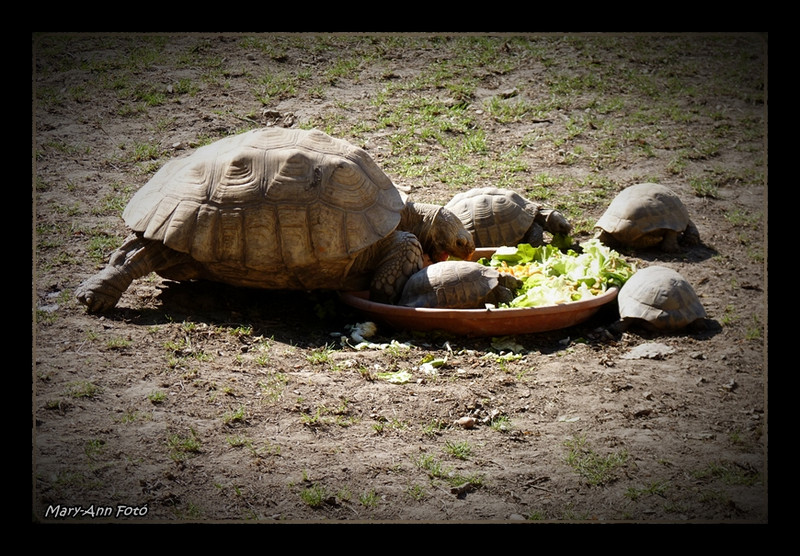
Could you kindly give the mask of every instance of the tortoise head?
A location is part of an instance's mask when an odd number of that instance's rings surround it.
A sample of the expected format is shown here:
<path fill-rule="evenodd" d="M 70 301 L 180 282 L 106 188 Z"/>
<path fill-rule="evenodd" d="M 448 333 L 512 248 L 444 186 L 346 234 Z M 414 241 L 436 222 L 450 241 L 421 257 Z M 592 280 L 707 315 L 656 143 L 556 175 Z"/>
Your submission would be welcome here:
<path fill-rule="evenodd" d="M 422 234 L 419 238 L 425 253 L 430 257 L 432 262 L 444 261 L 450 256 L 468 261 L 475 250 L 475 245 L 472 234 L 467 230 L 461 220 L 450 210 L 437 205 L 430 213 L 428 217 L 429 221 Z"/>

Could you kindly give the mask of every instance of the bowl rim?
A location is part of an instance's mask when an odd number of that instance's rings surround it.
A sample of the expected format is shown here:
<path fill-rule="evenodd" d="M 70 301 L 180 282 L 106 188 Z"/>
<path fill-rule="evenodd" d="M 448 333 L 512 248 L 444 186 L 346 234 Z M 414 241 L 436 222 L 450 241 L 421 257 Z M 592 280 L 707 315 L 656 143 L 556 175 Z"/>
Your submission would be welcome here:
<path fill-rule="evenodd" d="M 611 286 L 602 293 L 588 298 L 559 304 L 528 307 L 515 307 L 509 308 L 489 307 L 470 309 L 431 308 L 427 307 L 411 307 L 385 304 L 369 300 L 369 292 L 365 290 L 357 291 L 339 291 L 339 295 L 345 302 L 354 307 L 371 312 L 389 315 L 415 315 L 436 317 L 453 315 L 465 318 L 476 318 L 497 317 L 502 319 L 524 316 L 531 316 L 535 314 L 570 313 L 603 305 L 613 300 L 617 295 L 619 290 L 618 286 Z"/>

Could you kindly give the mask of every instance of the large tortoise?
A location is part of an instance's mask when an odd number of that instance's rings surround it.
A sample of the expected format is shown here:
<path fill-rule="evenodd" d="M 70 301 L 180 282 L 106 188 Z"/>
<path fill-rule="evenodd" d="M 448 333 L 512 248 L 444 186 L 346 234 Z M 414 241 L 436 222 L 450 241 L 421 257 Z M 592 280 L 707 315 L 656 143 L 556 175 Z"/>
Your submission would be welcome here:
<path fill-rule="evenodd" d="M 465 226 L 472 234 L 477 247 L 515 246 L 521 243 L 528 243 L 537 247 L 544 243 L 544 230 L 554 234 L 568 235 L 573 228 L 563 214 L 556 210 L 545 208 L 539 204 L 525 198 L 512 190 L 490 187 L 472 189 L 455 195 L 445 206 L 459 217 Z"/>
<path fill-rule="evenodd" d="M 639 270 L 628 279 L 619 291 L 617 299 L 620 317 L 620 327 L 624 329 L 635 323 L 642 324 L 646 328 L 662 331 L 678 330 L 691 325 L 701 328 L 706 316 L 706 312 L 695 291 L 687 280 L 677 271 L 664 266 L 654 265 Z"/>
<path fill-rule="evenodd" d="M 643 249 L 657 247 L 666 252 L 678 251 L 681 243 L 685 245 L 695 245 L 699 243 L 699 233 L 686 208 L 676 193 L 666 186 L 653 183 L 641 183 L 623 189 L 615 198 L 595 225 L 599 230 L 597 237 L 604 243 L 612 247 L 620 246 Z"/>
<path fill-rule="evenodd" d="M 482 308 L 487 304 L 498 305 L 512 301 L 516 295 L 516 291 L 522 286 L 522 281 L 509 274 L 501 273 L 494 269 L 475 262 L 465 261 L 444 261 L 427 266 L 410 277 L 397 304 L 412 307 L 463 309 Z"/>
<path fill-rule="evenodd" d="M 439 206 L 405 202 L 397 188 L 364 150 L 315 130 L 264 128 L 225 138 L 199 149 L 190 156 L 169 161 L 133 197 L 123 212 L 124 221 L 134 232 L 112 256 L 107 267 L 78 287 L 77 297 L 91 312 L 112 309 L 132 281 L 153 271 L 170 280 L 203 279 L 252 288 L 301 290 L 370 290 L 373 300 L 395 303 L 407 278 L 423 266 L 423 252 L 432 260 L 446 259 L 449 254 L 467 259 L 475 249 L 472 238 L 453 214 Z"/>

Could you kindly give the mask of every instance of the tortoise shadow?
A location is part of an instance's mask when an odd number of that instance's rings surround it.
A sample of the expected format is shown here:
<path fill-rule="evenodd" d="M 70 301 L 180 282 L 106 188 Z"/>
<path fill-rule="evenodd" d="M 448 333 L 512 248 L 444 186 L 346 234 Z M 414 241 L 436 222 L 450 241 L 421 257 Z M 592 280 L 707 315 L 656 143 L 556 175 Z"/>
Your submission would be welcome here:
<path fill-rule="evenodd" d="M 359 312 L 341 301 L 336 291 L 303 291 L 252 289 L 205 281 L 176 282 L 164 280 L 158 287 L 155 306 L 136 308 L 119 307 L 104 316 L 110 320 L 124 321 L 143 326 L 154 326 L 186 321 L 201 322 L 209 325 L 231 327 L 244 326 L 251 327 L 253 335 L 267 337 L 301 347 L 318 347 L 331 344 L 333 332 L 342 332 L 351 325 L 365 319 Z M 603 306 L 585 322 L 574 326 L 552 331 L 510 336 L 526 349 L 546 354 L 552 354 L 569 348 L 573 340 L 599 347 L 619 340 L 622 334 L 613 327 L 619 320 L 618 304 L 616 300 Z M 403 341 L 410 340 L 433 346 L 454 342 L 474 348 L 491 350 L 498 338 L 482 337 L 466 337 L 446 332 L 429 331 L 423 332 L 396 330 L 386 326 L 380 326 L 375 341 L 382 337 Z M 723 329 L 718 322 L 711 319 L 705 319 L 704 325 L 668 332 L 649 330 L 645 327 L 634 325 L 625 330 L 646 339 L 673 336 L 690 336 L 700 341 L 711 339 Z"/>
<path fill-rule="evenodd" d="M 638 258 L 651 263 L 658 262 L 685 262 L 696 263 L 710 259 L 719 254 L 716 249 L 703 243 L 689 247 L 682 247 L 678 252 L 666 252 L 657 248 L 647 249 L 629 249 L 622 247 L 613 248 L 623 255 Z"/>
<path fill-rule="evenodd" d="M 331 342 L 331 332 L 340 330 L 345 324 L 354 322 L 351 309 L 339 302 L 336 292 L 251 289 L 207 281 L 195 281 L 179 282 L 165 280 L 159 285 L 154 306 L 139 308 L 118 307 L 104 316 L 108 319 L 124 321 L 143 326 L 152 326 L 186 321 L 201 322 L 209 325 L 231 327 L 244 326 L 251 327 L 253 335 L 259 335 L 294 344 L 300 343 L 315 347 Z"/>

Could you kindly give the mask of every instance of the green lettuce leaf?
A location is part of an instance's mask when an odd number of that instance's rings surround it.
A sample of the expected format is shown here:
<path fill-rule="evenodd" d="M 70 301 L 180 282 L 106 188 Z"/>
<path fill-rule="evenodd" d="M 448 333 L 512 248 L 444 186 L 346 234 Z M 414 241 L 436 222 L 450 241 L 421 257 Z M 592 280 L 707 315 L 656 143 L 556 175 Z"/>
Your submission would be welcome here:
<path fill-rule="evenodd" d="M 634 266 L 626 261 L 620 254 L 604 245 L 595 238 L 581 244 L 580 254 L 570 249 L 562 251 L 556 246 L 546 244 L 539 247 L 534 247 L 528 244 L 498 248 L 491 258 L 479 260 L 482 264 L 499 268 L 505 266 L 529 265 L 536 268 L 539 272 L 523 279 L 523 286 L 516 292 L 518 296 L 507 305 L 511 307 L 530 307 L 551 305 L 583 300 L 605 291 L 612 286 L 621 287 L 635 271 Z"/>

